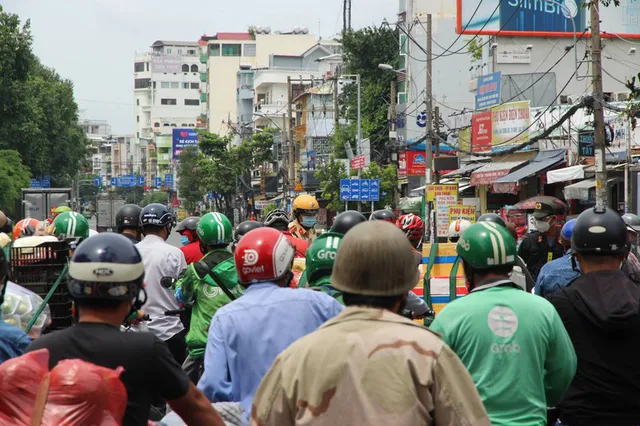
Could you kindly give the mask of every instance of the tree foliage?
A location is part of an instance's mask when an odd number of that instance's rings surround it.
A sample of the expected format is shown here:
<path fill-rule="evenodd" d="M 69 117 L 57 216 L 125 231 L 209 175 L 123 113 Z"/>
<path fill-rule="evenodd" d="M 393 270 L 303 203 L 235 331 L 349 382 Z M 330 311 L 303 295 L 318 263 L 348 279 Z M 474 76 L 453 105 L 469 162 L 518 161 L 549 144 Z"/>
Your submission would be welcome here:
<path fill-rule="evenodd" d="M 205 193 L 205 189 L 203 185 L 203 179 L 202 172 L 200 168 L 201 155 L 196 147 L 188 147 L 180 153 L 178 172 L 178 187 L 180 195 L 186 200 L 185 207 L 190 210 L 194 209 L 197 202 L 203 199 Z"/>
<path fill-rule="evenodd" d="M 322 199 L 327 200 L 328 202 L 326 208 L 331 211 L 339 212 L 344 211 L 344 203 L 340 199 L 340 179 L 345 179 L 347 176 L 347 172 L 343 162 L 339 161 L 334 158 L 332 158 L 326 166 L 315 173 L 315 177 L 320 180 L 320 187 L 322 191 Z"/>
<path fill-rule="evenodd" d="M 50 175 L 52 186 L 70 186 L 86 157 L 88 141 L 78 124 L 78 108 L 73 97 L 73 84 L 68 80 L 62 79 L 54 70 L 41 64 L 31 51 L 32 37 L 28 20 L 22 27 L 18 16 L 4 12 L 0 6 L 0 149 L 13 149 L 19 152 L 25 165 L 29 168 L 31 176 Z"/>
<path fill-rule="evenodd" d="M 155 203 L 166 204 L 168 201 L 168 196 L 167 192 L 150 192 L 145 194 L 139 204 L 140 207 L 144 207 L 149 204 Z"/>
<path fill-rule="evenodd" d="M 396 73 L 379 69 L 378 64 L 390 64 L 396 69 L 399 63 L 399 31 L 386 26 L 381 28 L 375 27 L 369 27 L 354 31 L 346 31 L 342 36 L 341 40 L 344 52 L 343 57 L 347 74 L 359 74 L 361 79 L 361 117 L 363 138 L 370 138 L 372 143 L 372 149 L 380 153 L 384 153 L 389 130 L 387 114 L 390 97 L 390 82 L 396 78 Z M 355 83 L 345 85 L 340 101 L 342 117 L 346 117 L 352 124 L 357 122 L 357 87 Z"/>
<path fill-rule="evenodd" d="M 397 185 L 397 172 L 396 167 L 393 163 L 381 168 L 377 163 L 371 163 L 369 167 L 361 172 L 361 179 L 380 179 L 380 196 L 379 201 L 374 204 L 376 210 L 385 208 L 387 206 L 395 207 L 394 193 Z"/>
<path fill-rule="evenodd" d="M 30 180 L 30 173 L 28 168 L 22 164 L 22 160 L 19 153 L 14 150 L 0 150 L 0 205 L 5 213 L 11 214 L 16 213 L 14 210 L 18 200 L 21 198 L 21 188 L 28 187 Z"/>

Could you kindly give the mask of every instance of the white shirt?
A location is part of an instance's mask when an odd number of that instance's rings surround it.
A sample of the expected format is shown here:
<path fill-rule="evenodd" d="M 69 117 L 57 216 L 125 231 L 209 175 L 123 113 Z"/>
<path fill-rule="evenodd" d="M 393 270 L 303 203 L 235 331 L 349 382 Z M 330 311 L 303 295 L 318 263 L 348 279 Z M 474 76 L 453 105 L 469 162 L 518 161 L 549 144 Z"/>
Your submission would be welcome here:
<path fill-rule="evenodd" d="M 182 251 L 178 248 L 166 243 L 162 238 L 154 235 L 147 235 L 142 242 L 135 244 L 141 254 L 145 269 L 145 287 L 148 299 L 142 310 L 150 315 L 151 321 L 147 323 L 147 327 L 161 340 L 166 341 L 184 329 L 179 316 L 167 316 L 163 313 L 168 310 L 175 310 L 181 308 L 175 297 L 174 292 L 161 286 L 160 281 L 162 277 L 168 277 L 177 278 L 187 267 L 186 261 Z"/>

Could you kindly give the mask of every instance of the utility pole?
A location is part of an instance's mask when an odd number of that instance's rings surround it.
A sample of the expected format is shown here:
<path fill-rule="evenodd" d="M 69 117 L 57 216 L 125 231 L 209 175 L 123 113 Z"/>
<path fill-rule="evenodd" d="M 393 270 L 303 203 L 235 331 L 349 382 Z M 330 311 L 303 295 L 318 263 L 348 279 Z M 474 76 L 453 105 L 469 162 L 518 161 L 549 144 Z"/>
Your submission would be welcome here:
<path fill-rule="evenodd" d="M 426 98 L 425 102 L 426 106 L 426 175 L 426 185 L 431 184 L 432 180 L 432 169 L 433 161 L 432 157 L 433 129 L 433 117 L 432 94 L 432 14 L 427 14 L 426 37 Z"/>
<path fill-rule="evenodd" d="M 289 137 L 289 178 L 290 186 L 295 185 L 295 171 L 294 148 L 295 144 L 293 123 L 292 114 L 292 90 L 291 77 L 287 75 L 288 93 L 288 119 L 289 123 L 288 127 Z"/>
<path fill-rule="evenodd" d="M 434 106 L 434 117 L 435 123 L 434 127 L 436 136 L 435 143 L 436 150 L 435 151 L 435 158 L 438 158 L 440 154 L 440 128 L 439 124 L 440 120 L 440 113 L 439 106 Z M 440 176 L 439 172 L 435 169 L 434 175 L 435 179 L 435 183 L 438 184 Z M 435 160 L 434 163 L 435 165 Z"/>
<path fill-rule="evenodd" d="M 286 123 L 286 117 L 284 113 L 282 115 L 281 142 L 282 152 L 282 166 L 280 169 L 282 175 L 283 183 L 283 200 L 285 208 L 286 208 L 288 196 L 287 184 L 288 180 L 288 176 L 285 176 L 284 172 L 288 169 L 285 166 L 287 158 L 285 155 L 284 147 L 288 146 L 287 139 L 286 128 L 287 130 Z"/>
<path fill-rule="evenodd" d="M 396 179 L 398 178 L 399 168 L 399 161 L 396 141 L 397 137 L 396 125 L 397 117 L 396 107 L 397 93 L 396 81 L 395 79 L 390 82 L 390 95 L 389 118 L 389 137 L 392 147 L 391 160 L 396 164 Z M 397 190 L 397 183 L 393 188 L 392 199 L 395 205 Z"/>
<path fill-rule="evenodd" d="M 601 46 L 599 5 L 599 1 L 595 0 L 591 0 L 589 5 L 590 9 L 591 31 L 591 63 L 593 94 L 595 99 L 593 108 L 594 120 L 593 125 L 594 129 L 595 151 L 596 181 L 596 205 L 601 207 L 608 205 L 607 196 L 607 176 L 605 154 L 606 147 L 605 128 L 603 105 L 603 93 L 601 53 Z"/>

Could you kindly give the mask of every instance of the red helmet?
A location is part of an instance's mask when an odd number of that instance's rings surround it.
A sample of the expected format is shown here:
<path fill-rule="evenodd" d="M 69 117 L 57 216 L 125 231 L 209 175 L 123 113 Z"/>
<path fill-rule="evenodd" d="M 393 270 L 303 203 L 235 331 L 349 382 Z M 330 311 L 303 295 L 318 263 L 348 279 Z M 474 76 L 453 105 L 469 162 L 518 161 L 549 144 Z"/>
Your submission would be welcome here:
<path fill-rule="evenodd" d="M 255 283 L 276 281 L 284 277 L 291 269 L 296 250 L 284 234 L 273 228 L 261 227 L 250 231 L 238 242 L 234 254 L 235 263 L 239 282 L 246 285 Z"/>
<path fill-rule="evenodd" d="M 418 242 L 422 239 L 424 232 L 424 224 L 423 220 L 419 217 L 413 214 L 406 214 L 399 217 L 396 224 L 407 236 L 411 242 Z"/>
<path fill-rule="evenodd" d="M 33 235 L 37 229 L 39 221 L 35 219 L 31 218 L 25 218 L 16 223 L 14 227 L 12 235 L 14 240 L 26 235 Z"/>

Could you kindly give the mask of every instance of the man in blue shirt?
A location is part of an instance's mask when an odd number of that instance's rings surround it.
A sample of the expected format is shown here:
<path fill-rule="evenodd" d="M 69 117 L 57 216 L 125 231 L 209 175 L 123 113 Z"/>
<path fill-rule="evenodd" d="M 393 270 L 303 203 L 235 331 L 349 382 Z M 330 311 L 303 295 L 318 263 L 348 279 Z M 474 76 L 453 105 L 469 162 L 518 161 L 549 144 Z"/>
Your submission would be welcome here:
<path fill-rule="evenodd" d="M 560 241 L 565 250 L 565 255 L 544 265 L 541 269 L 535 284 L 535 294 L 545 297 L 557 290 L 560 287 L 566 286 L 580 275 L 580 272 L 573 269 L 571 257 L 571 239 L 576 219 L 573 219 L 566 222 L 561 231 L 561 236 Z M 576 267 L 578 266 L 576 260 Z"/>
<path fill-rule="evenodd" d="M 286 237 L 275 229 L 264 227 L 252 230 L 239 241 L 234 254 L 239 282 L 247 288 L 243 296 L 218 310 L 211 321 L 205 355 L 205 371 L 197 387 L 213 402 L 235 401 L 240 403 L 240 407 L 248 414 L 255 391 L 275 358 L 293 342 L 315 330 L 322 324 L 342 311 L 343 307 L 332 297 L 321 292 L 305 289 L 289 289 L 289 284 L 293 276 L 291 269 L 296 250 Z"/>
<path fill-rule="evenodd" d="M 32 340 L 18 327 L 5 323 L 0 315 L 0 363 L 12 358 L 22 355 L 29 344 Z M 7 285 L 9 271 L 9 267 L 4 250 L 0 249 L 0 306 L 4 301 L 4 297 Z"/>

